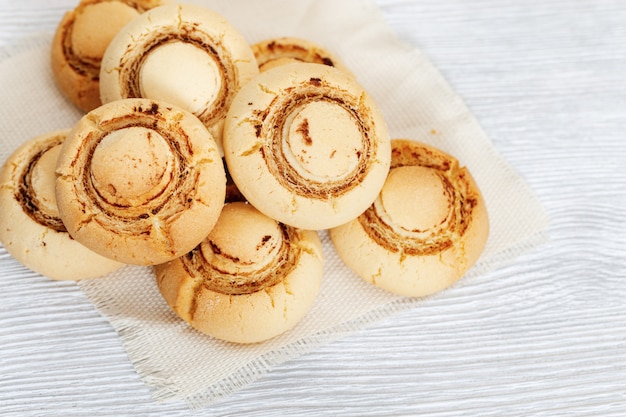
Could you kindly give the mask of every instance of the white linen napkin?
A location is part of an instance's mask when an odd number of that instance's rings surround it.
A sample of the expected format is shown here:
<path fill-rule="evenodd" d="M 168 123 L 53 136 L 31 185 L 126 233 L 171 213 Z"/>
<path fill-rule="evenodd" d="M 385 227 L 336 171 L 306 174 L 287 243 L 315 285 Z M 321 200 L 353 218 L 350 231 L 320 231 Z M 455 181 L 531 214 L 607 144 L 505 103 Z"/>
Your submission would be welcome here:
<path fill-rule="evenodd" d="M 431 144 L 451 154 L 470 169 L 484 195 L 490 215 L 491 235 L 480 262 L 462 279 L 467 280 L 506 263 L 545 240 L 543 232 L 549 221 L 546 213 L 526 183 L 499 154 L 470 111 L 428 59 L 417 50 L 398 41 L 374 5 L 364 0 L 301 0 L 231 1 L 197 0 L 193 2 L 218 11 L 241 31 L 250 43 L 277 36 L 295 36 L 309 39 L 326 47 L 342 60 L 381 107 L 392 137 L 414 139 Z M 78 284 L 94 305 L 119 333 L 130 360 L 141 378 L 152 387 L 155 400 L 185 400 L 191 408 L 201 408 L 247 385 L 279 363 L 310 351 L 323 344 L 406 309 L 419 308 L 420 300 L 395 296 L 365 283 L 348 270 L 337 257 L 325 232 L 321 232 L 326 261 L 322 290 L 311 311 L 297 327 L 284 335 L 263 343 L 245 346 L 221 342 L 196 332 L 174 315 L 161 297 L 155 284 L 152 268 L 127 266 L 107 277 L 83 281 Z M 0 84 L 4 90 L 0 102 L 0 157 L 3 161 L 21 143 L 37 135 L 72 125 L 83 115 L 63 97 L 55 86 L 49 65 L 49 48 L 52 34 L 44 34 L 0 51 Z"/>

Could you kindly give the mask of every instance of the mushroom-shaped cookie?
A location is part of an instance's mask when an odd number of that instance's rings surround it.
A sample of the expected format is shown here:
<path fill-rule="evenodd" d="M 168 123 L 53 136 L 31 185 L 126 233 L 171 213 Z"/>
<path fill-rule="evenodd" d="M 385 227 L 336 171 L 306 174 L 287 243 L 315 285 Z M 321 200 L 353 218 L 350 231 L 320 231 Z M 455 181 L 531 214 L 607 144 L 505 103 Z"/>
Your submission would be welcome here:
<path fill-rule="evenodd" d="M 388 178 L 379 196 L 371 207 L 353 221 L 330 230 L 329 234 L 337 252 L 346 265 L 364 280 L 393 293 L 408 296 L 425 296 L 442 290 L 452 285 L 477 261 L 485 246 L 488 237 L 489 223 L 486 206 L 479 188 L 468 170 L 460 166 L 455 158 L 431 146 L 410 140 L 392 140 L 392 163 Z"/>
<path fill-rule="evenodd" d="M 352 76 L 330 66 L 310 63 L 297 63 L 275 67 L 262 73 L 242 88 L 235 98 L 229 111 L 224 130 L 223 146 L 229 171 L 236 185 L 249 202 L 266 215 L 286 224 L 303 229 L 320 230 L 340 225 L 358 216 L 375 200 L 386 178 L 390 162 L 390 143 L 386 125 L 379 109 L 374 101 Z"/>
<path fill-rule="evenodd" d="M 60 215 L 70 234 L 82 244 L 103 255 L 129 264 L 150 265 L 166 262 L 188 252 L 204 239 L 214 225 L 224 204 L 226 181 L 224 166 L 215 141 L 204 125 L 192 114 L 180 108 L 147 99 L 126 99 L 103 105 L 85 115 L 72 130 L 63 144 L 57 167 L 56 193 Z"/>
<path fill-rule="evenodd" d="M 348 68 L 332 53 L 323 47 L 309 40 L 295 37 L 278 37 L 264 40 L 256 43 L 251 46 L 259 66 L 259 70 L 263 72 L 276 66 L 292 63 L 303 62 L 316 63 L 335 67 L 349 73 Z"/>
<path fill-rule="evenodd" d="M 120 99 L 143 97 L 168 102 L 192 112 L 207 126 L 220 146 L 224 119 L 233 97 L 240 87 L 259 72 L 252 50 L 242 35 L 223 17 L 210 9 L 190 4 L 169 4 L 154 8 L 134 19 L 118 33 L 107 48 L 102 64 L 100 75 L 100 89 L 102 102 L 106 103 Z"/>
<path fill-rule="evenodd" d="M 59 216 L 55 195 L 55 167 L 62 143 L 70 129 L 50 132 L 34 138 L 24 143 L 6 160 L 0 171 L 0 241 L 10 255 L 32 270 L 50 278 L 59 280 L 68 279 L 75 280 L 103 276 L 120 268 L 123 264 L 101 256 L 83 246 L 69 235 Z"/>
<path fill-rule="evenodd" d="M 102 58 L 108 45 L 120 29 L 134 18 L 146 10 L 162 4 L 162 0 L 82 0 L 76 7 L 65 14 L 57 27 L 51 46 L 51 66 L 55 80 L 61 91 L 65 95 L 79 108 L 87 112 L 101 105 L 99 86 L 100 67 Z"/>
<path fill-rule="evenodd" d="M 176 314 L 197 330 L 222 340 L 239 343 L 252 343 L 264 341 L 281 334 L 294 327 L 309 311 L 319 291 L 323 272 L 323 257 L 321 243 L 316 232 L 292 228 L 267 217 L 245 202 L 234 202 L 226 204 L 218 222 L 206 239 L 192 251 L 180 258 L 155 267 L 157 283 L 163 297 Z"/>

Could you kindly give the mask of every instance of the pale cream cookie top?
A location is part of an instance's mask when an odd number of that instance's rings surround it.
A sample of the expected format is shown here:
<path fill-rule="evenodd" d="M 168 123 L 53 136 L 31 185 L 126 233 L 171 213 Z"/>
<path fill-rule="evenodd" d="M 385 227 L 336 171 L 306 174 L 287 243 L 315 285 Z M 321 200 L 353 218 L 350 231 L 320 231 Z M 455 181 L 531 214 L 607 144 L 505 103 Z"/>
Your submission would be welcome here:
<path fill-rule="evenodd" d="M 244 37 L 225 18 L 214 11 L 201 6 L 189 4 L 169 4 L 154 8 L 134 19 L 118 33 L 107 48 L 102 63 L 100 74 L 100 93 L 102 102 L 106 103 L 124 98 L 143 97 L 170 103 L 185 109 L 197 116 L 212 133 L 221 149 L 221 140 L 224 118 L 235 93 L 244 84 L 259 72 L 253 52 Z"/>
<path fill-rule="evenodd" d="M 310 309 L 319 291 L 323 273 L 323 256 L 321 242 L 316 232 L 296 229 L 282 224 L 264 215 L 249 204 L 242 202 L 226 203 L 218 223 L 205 240 L 192 251 L 180 258 L 155 267 L 157 283 L 163 297 L 176 314 L 197 330 L 219 339 L 239 343 L 251 343 L 260 342 L 282 334 L 300 322 Z"/>
<path fill-rule="evenodd" d="M 62 148 L 57 167 L 56 191 L 60 215 L 70 234 L 77 240 L 98 253 L 129 264 L 152 265 L 175 258 L 192 249 L 206 236 L 216 222 L 224 203 L 226 182 L 224 166 L 215 141 L 204 125 L 191 113 L 171 105 L 147 99 L 125 99 L 106 104 L 85 115 L 70 132 Z"/>
<path fill-rule="evenodd" d="M 275 67 L 262 73 L 242 88 L 233 101 L 226 120 L 223 145 L 228 168 L 235 183 L 247 200 L 265 214 L 282 222 L 298 228 L 318 230 L 333 227 L 355 218 L 373 202 L 382 187 L 388 172 L 390 161 L 390 144 L 386 124 L 376 102 L 353 77 L 335 68 L 320 64 L 297 63 Z"/>
<path fill-rule="evenodd" d="M 377 199 L 366 211 L 353 221 L 330 230 L 331 241 L 340 257 L 354 272 L 366 281 L 396 294 L 408 296 L 424 296 L 440 291 L 452 285 L 478 260 L 486 244 L 489 233 L 489 221 L 486 205 L 478 186 L 466 167 L 461 167 L 455 158 L 436 148 L 413 140 L 392 140 L 392 162 L 388 178 Z"/>
<path fill-rule="evenodd" d="M 108 45 L 121 28 L 144 11 L 167 2 L 167 0 L 82 0 L 75 8 L 65 13 L 58 25 L 51 46 L 51 66 L 55 80 L 61 91 L 67 97 L 80 109 L 87 112 L 95 108 L 101 104 L 99 86 L 100 67 L 102 58 Z"/>
<path fill-rule="evenodd" d="M 0 241 L 10 255 L 30 269 L 50 278 L 60 280 L 76 280 L 103 276 L 120 268 L 123 264 L 99 255 L 83 246 L 69 235 L 59 215 L 55 195 L 55 168 L 61 145 L 70 129 L 51 132 L 32 138 L 17 149 L 5 162 L 0 171 Z"/>

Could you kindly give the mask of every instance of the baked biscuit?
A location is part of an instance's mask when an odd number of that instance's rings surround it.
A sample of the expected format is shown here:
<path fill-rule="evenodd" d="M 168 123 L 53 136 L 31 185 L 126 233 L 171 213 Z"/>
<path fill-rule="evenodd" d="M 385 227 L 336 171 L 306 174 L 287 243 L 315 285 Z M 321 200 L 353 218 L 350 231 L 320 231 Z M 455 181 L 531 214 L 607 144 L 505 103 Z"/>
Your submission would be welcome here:
<path fill-rule="evenodd" d="M 51 66 L 54 78 L 62 93 L 80 109 L 86 112 L 100 106 L 99 78 L 101 61 L 107 46 L 120 29 L 138 15 L 146 10 L 164 3 L 158 0 L 82 0 L 75 8 L 65 13 L 58 25 L 51 46 Z"/>
<path fill-rule="evenodd" d="M 14 152 L 5 162 L 0 171 L 0 240 L 9 254 L 28 268 L 47 277 L 58 280 L 75 280 L 103 276 L 120 268 L 123 264 L 101 256 L 89 250 L 70 236 L 59 216 L 55 195 L 55 167 L 61 145 L 70 129 L 50 132 L 27 141 Z"/>
<path fill-rule="evenodd" d="M 391 169 L 385 184 L 374 204 L 356 219 L 329 231 L 330 238 L 338 254 L 345 264 L 364 280 L 393 293 L 408 296 L 425 296 L 442 290 L 452 285 L 477 261 L 485 246 L 490 231 L 487 209 L 479 188 L 468 170 L 460 166 L 455 158 L 431 146 L 410 140 L 393 140 Z"/>
<path fill-rule="evenodd" d="M 214 139 L 203 124 L 189 112 L 170 105 L 147 99 L 125 99 L 103 105 L 84 116 L 71 131 L 63 144 L 57 167 L 56 193 L 60 216 L 72 236 L 87 247 L 103 255 L 129 264 L 152 265 L 168 261 L 188 252 L 204 239 L 215 223 L 224 204 L 226 182 L 224 166 Z"/>
<path fill-rule="evenodd" d="M 386 178 L 390 162 L 390 144 L 386 125 L 378 106 L 353 77 L 335 68 L 320 64 L 298 63 L 279 66 L 264 72 L 244 86 L 234 99 L 226 120 L 223 143 L 226 163 L 236 185 L 249 202 L 266 215 L 286 224 L 303 229 L 320 230 L 336 226 L 357 217 L 374 201 Z"/>
<path fill-rule="evenodd" d="M 242 35 L 222 16 L 207 8 L 189 4 L 170 4 L 154 8 L 136 18 L 115 36 L 105 52 L 100 73 L 100 90 L 102 103 L 106 103 L 124 98 L 142 97 L 167 102 L 190 111 L 204 123 L 213 135 L 221 149 L 221 140 L 224 118 L 234 95 L 240 87 L 259 72 L 252 50 Z"/>
<path fill-rule="evenodd" d="M 248 203 L 234 202 L 225 205 L 222 213 L 215 227 L 201 244 L 188 254 L 162 265 L 155 266 L 157 283 L 163 297 L 175 313 L 197 330 L 222 340 L 239 343 L 251 343 L 260 342 L 279 335 L 294 327 L 309 311 L 320 289 L 323 271 L 323 257 L 321 243 L 316 232 L 296 229 L 279 223 L 265 216 Z"/>
<path fill-rule="evenodd" d="M 325 48 L 311 41 L 305 39 L 294 37 L 279 37 L 264 40 L 256 43 L 251 46 L 258 64 L 261 72 L 265 71 L 280 65 L 301 62 L 316 63 L 335 67 L 350 74 L 350 71 L 336 56 Z"/>

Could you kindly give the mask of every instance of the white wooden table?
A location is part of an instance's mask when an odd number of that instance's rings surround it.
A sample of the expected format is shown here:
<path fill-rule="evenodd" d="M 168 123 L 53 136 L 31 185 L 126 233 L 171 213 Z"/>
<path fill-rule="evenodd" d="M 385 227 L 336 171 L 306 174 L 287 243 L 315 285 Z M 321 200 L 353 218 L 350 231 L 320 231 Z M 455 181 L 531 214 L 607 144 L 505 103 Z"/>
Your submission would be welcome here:
<path fill-rule="evenodd" d="M 148 388 L 134 371 L 115 332 L 73 283 L 52 282 L 21 270 L 7 270 L 8 256 L 1 248 L 0 300 L 0 416 L 255 416 L 416 415 L 443 416 L 626 416 L 626 168 L 626 2 L 622 0 L 542 1 L 500 0 L 376 0 L 398 37 L 425 52 L 471 108 L 499 150 L 526 179 L 551 215 L 550 242 L 496 271 L 474 279 L 415 308 L 279 366 L 249 387 L 206 409 L 193 413 L 182 403 L 155 404 Z M 0 2 L 0 47 L 7 47 L 38 31 L 52 32 L 64 11 L 75 6 L 75 0 L 22 0 L 18 2 Z"/>

